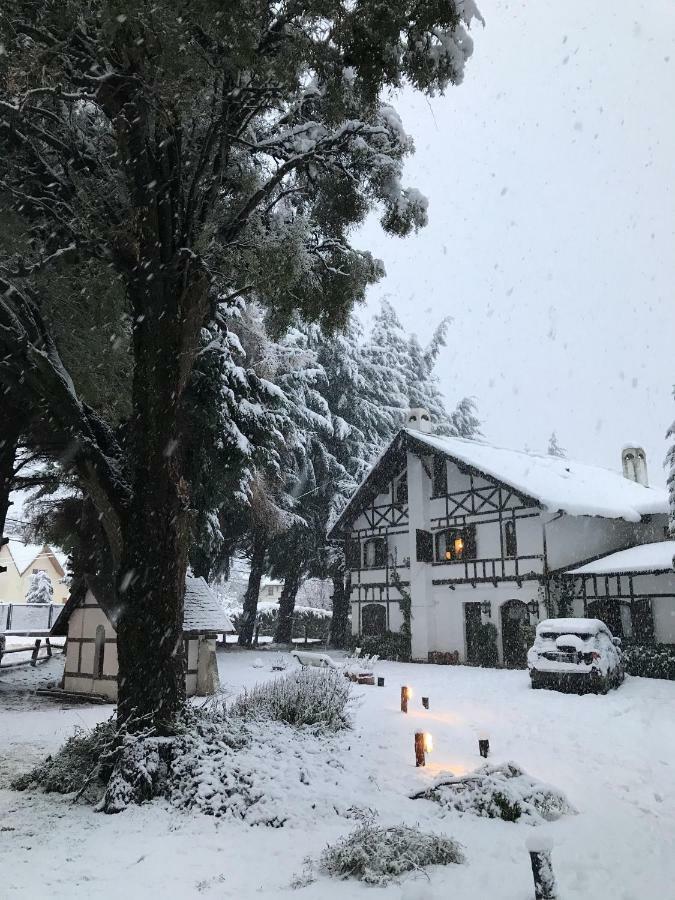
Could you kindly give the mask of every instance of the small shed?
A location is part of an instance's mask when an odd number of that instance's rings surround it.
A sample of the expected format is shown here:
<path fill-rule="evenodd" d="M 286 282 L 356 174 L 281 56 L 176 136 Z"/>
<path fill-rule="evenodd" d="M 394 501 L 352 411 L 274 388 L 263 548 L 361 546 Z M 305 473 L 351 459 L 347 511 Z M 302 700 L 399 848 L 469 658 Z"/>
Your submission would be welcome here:
<path fill-rule="evenodd" d="M 53 636 L 67 636 L 66 660 L 62 686 L 65 691 L 106 697 L 116 701 L 118 666 L 116 628 L 120 610 L 109 582 L 103 579 L 89 578 L 79 594 L 72 593 L 49 633 Z M 187 576 L 184 603 L 184 650 L 186 662 L 186 696 L 205 696 L 216 692 L 219 686 L 215 649 L 217 634 L 234 633 L 234 628 L 217 597 L 203 578 Z"/>

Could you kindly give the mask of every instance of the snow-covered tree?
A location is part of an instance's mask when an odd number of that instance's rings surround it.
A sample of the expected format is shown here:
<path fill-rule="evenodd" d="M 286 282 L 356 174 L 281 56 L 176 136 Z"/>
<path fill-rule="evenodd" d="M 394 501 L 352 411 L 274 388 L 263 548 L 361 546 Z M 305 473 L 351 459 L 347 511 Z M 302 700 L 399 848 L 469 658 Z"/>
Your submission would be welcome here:
<path fill-rule="evenodd" d="M 402 236 L 426 223 L 426 200 L 401 182 L 403 161 L 414 147 L 384 94 L 405 84 L 430 94 L 460 81 L 473 45 L 466 29 L 478 14 L 472 0 L 389 2 L 385 15 L 378 0 L 328 0 L 316 7 L 248 0 L 210 0 L 181 7 L 163 0 L 147 5 L 124 0 L 44 0 L 40 3 L 10 2 L 0 18 L 0 200 L 30 224 L 31 240 L 20 253 L 0 258 L 0 360 L 8 389 L 45 409 L 55 435 L 68 442 L 67 464 L 74 468 L 100 514 L 118 576 L 119 719 L 135 716 L 159 724 L 172 720 L 183 701 L 182 608 L 191 527 L 193 484 L 188 460 L 189 424 L 184 405 L 205 327 L 215 308 L 248 294 L 265 300 L 275 329 L 282 330 L 298 313 L 332 328 L 345 323 L 353 305 L 382 274 L 381 264 L 348 242 L 353 228 L 376 206 L 386 231 Z M 84 401 L 68 371 L 40 297 L 39 270 L 75 266 L 84 259 L 105 263 L 126 304 L 118 326 L 128 328 L 132 375 L 128 418 L 123 429 Z M 94 368 L 99 359 L 85 352 L 81 365 Z"/>
<path fill-rule="evenodd" d="M 560 445 L 555 431 L 553 431 L 550 437 L 548 447 L 548 455 L 549 455 L 561 458 L 566 458 L 566 450 Z"/>
<path fill-rule="evenodd" d="M 52 583 L 47 572 L 43 570 L 38 570 L 30 576 L 28 589 L 26 595 L 26 603 L 31 604 L 50 604 L 53 599 L 53 588 Z"/>

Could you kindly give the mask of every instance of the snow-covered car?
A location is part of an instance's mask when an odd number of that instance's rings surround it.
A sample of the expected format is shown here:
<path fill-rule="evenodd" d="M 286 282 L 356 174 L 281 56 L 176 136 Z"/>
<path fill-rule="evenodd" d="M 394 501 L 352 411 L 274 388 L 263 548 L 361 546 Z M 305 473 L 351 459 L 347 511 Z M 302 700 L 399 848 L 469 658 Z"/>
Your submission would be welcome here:
<path fill-rule="evenodd" d="M 546 619 L 537 625 L 534 643 L 528 652 L 527 659 L 532 688 L 570 689 L 579 692 L 595 692 L 606 693 L 610 688 L 619 686 L 624 681 L 624 665 L 620 638 L 614 638 L 605 623 L 597 619 L 571 618 Z"/>

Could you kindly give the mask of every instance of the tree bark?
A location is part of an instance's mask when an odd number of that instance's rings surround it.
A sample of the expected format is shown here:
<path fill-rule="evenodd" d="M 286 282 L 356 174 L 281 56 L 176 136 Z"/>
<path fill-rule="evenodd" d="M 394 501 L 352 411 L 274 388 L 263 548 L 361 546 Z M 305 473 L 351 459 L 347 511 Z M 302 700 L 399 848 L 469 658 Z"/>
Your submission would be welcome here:
<path fill-rule="evenodd" d="M 206 311 L 206 282 L 190 275 L 189 269 L 166 272 L 154 251 L 161 233 L 149 212 L 142 222 L 143 257 L 150 263 L 138 267 L 146 274 L 129 288 L 132 304 L 140 320 L 134 329 L 135 363 L 132 393 L 133 411 L 130 441 L 133 465 L 131 501 L 125 523 L 123 553 L 118 575 L 118 721 L 153 725 L 159 731 L 177 715 L 185 699 L 185 665 L 183 647 L 183 608 L 192 514 L 190 510 L 191 487 L 185 476 L 186 428 L 181 404 L 196 352 L 198 331 Z"/>
<path fill-rule="evenodd" d="M 284 582 L 284 586 L 280 597 L 278 617 L 274 638 L 275 643 L 291 643 L 292 639 L 293 616 L 297 592 L 301 581 L 302 567 L 298 564 L 292 566 L 287 572 Z"/>
<path fill-rule="evenodd" d="M 250 647 L 253 641 L 261 579 L 263 574 L 266 550 L 266 539 L 260 534 L 256 532 L 254 539 L 249 578 L 243 604 L 243 611 L 238 640 L 239 645 Z"/>
<path fill-rule="evenodd" d="M 347 646 L 349 634 L 349 594 L 346 589 L 344 569 L 340 568 L 332 573 L 333 590 L 332 603 L 332 616 L 330 634 L 330 647 L 342 649 Z"/>

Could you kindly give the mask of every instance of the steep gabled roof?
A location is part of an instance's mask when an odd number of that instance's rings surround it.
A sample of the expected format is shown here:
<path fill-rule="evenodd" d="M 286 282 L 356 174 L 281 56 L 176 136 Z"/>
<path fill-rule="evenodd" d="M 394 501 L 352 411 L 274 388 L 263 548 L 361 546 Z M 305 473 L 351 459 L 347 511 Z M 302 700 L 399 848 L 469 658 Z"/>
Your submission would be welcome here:
<path fill-rule="evenodd" d="M 203 578 L 196 578 L 187 575 L 184 603 L 183 629 L 185 634 L 233 633 L 235 629 L 230 619 L 225 612 L 221 602 Z M 112 624 L 116 629 L 121 609 L 111 579 L 96 577 L 87 577 L 87 585 Z M 78 593 L 71 592 L 70 596 L 51 629 L 51 636 L 66 636 L 68 629 L 68 622 L 72 613 L 84 597 L 82 592 Z"/>
<path fill-rule="evenodd" d="M 478 441 L 432 435 L 402 428 L 382 455 L 350 501 L 331 531 L 331 536 L 337 536 L 359 509 L 364 507 L 373 494 L 380 469 L 394 448 L 410 448 L 422 453 L 440 453 L 463 469 L 510 488 L 526 501 L 553 512 L 563 511 L 571 515 L 599 516 L 637 522 L 645 515 L 668 513 L 668 499 L 666 490 L 642 486 L 626 478 L 619 472 L 569 459 L 502 448 Z"/>
<path fill-rule="evenodd" d="M 9 552 L 19 574 L 23 575 L 30 566 L 35 562 L 40 562 L 41 559 L 49 558 L 59 574 L 62 576 L 65 574 L 61 563 L 52 549 L 47 545 L 38 545 L 28 544 L 17 538 L 10 537 L 7 546 Z"/>

